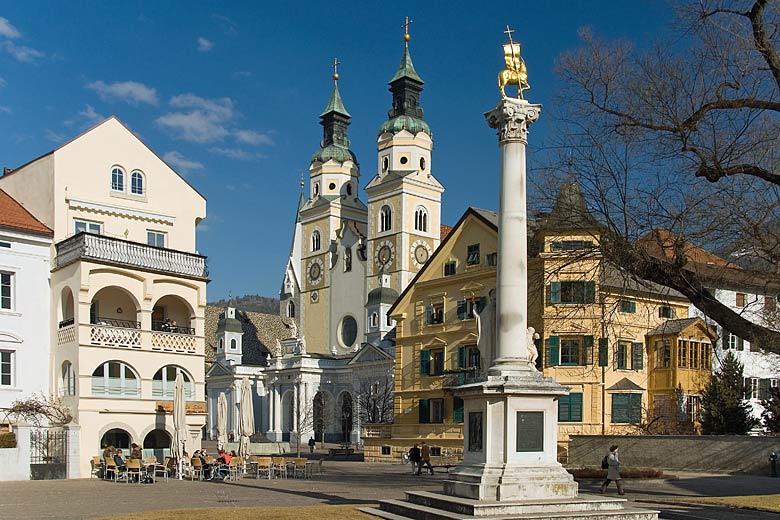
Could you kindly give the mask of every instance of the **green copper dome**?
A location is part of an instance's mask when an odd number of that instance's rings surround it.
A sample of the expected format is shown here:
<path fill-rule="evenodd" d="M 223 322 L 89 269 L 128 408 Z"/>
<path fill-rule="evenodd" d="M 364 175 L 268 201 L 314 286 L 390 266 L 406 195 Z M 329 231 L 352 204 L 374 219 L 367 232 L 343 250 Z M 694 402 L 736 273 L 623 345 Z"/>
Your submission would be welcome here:
<path fill-rule="evenodd" d="M 431 131 L 429 125 L 424 120 L 414 117 L 406 115 L 400 115 L 382 123 L 378 134 L 388 133 L 387 132 L 394 134 L 399 132 L 402 130 L 406 130 L 413 134 L 424 132 L 429 135 L 431 135 Z"/>
<path fill-rule="evenodd" d="M 352 161 L 357 164 L 357 159 L 353 152 L 349 149 L 343 146 L 334 143 L 326 146 L 318 151 L 312 156 L 311 161 L 312 162 L 318 161 L 324 163 L 332 159 L 340 163 L 343 163 L 347 161 Z"/>

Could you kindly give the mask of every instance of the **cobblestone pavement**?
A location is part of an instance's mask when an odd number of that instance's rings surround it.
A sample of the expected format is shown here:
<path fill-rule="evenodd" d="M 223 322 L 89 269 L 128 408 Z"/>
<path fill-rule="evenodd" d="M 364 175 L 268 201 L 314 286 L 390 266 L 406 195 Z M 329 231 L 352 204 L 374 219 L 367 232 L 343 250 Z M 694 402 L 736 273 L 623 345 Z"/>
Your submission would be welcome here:
<path fill-rule="evenodd" d="M 311 480 L 273 480 L 245 478 L 235 482 L 196 482 L 174 480 L 148 485 L 117 483 L 96 480 L 0 482 L 0 519 L 37 520 L 49 519 L 81 520 L 123 513 L 180 508 L 325 505 L 332 504 L 365 504 L 388 498 L 402 498 L 405 489 L 438 491 L 447 474 L 438 472 L 434 477 L 410 475 L 410 467 L 397 464 L 368 464 L 359 462 L 325 461 L 324 474 Z M 662 511 L 661 518 L 671 520 L 750 520 L 777 519 L 778 515 L 749 511 L 669 503 L 670 499 L 692 496 L 758 495 L 780 493 L 780 480 L 758 477 L 687 474 L 673 480 L 626 480 L 627 498 L 638 506 Z M 579 484 L 582 493 L 596 492 L 599 482 L 585 481 Z"/>

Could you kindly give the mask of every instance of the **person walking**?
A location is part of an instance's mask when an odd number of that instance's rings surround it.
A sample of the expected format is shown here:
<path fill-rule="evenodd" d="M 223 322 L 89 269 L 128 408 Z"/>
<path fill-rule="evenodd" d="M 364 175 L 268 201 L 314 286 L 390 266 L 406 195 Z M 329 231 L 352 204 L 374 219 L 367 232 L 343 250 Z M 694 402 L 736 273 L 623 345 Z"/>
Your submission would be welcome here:
<path fill-rule="evenodd" d="M 418 467 L 417 475 L 420 475 L 423 468 L 426 464 L 431 476 L 434 472 L 430 459 L 430 449 L 428 445 L 423 440 L 421 450 L 421 461 Z"/>
<path fill-rule="evenodd" d="M 618 453 L 618 445 L 612 445 L 609 449 L 608 453 L 605 457 L 607 465 L 607 475 L 605 480 L 600 487 L 600 493 L 605 493 L 610 482 L 614 480 L 618 489 L 619 496 L 625 494 L 620 473 L 620 463 Z"/>
<path fill-rule="evenodd" d="M 420 475 L 419 471 L 421 459 L 421 451 L 418 443 L 415 443 L 413 447 L 409 450 L 408 454 L 409 460 L 412 466 L 412 474 Z"/>
<path fill-rule="evenodd" d="M 314 453 L 315 445 L 315 441 L 313 437 L 310 437 L 308 444 L 310 451 L 311 455 L 312 454 Z"/>

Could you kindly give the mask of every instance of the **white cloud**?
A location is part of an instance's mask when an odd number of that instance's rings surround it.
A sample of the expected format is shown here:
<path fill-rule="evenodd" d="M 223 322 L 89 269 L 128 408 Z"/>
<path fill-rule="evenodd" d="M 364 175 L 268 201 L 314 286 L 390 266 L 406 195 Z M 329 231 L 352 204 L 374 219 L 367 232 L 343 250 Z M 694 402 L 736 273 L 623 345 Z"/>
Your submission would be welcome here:
<path fill-rule="evenodd" d="M 88 126 L 91 126 L 98 123 L 102 121 L 107 118 L 105 116 L 96 112 L 93 106 L 87 104 L 84 109 L 77 114 L 81 117 L 87 122 Z"/>
<path fill-rule="evenodd" d="M 206 99 L 191 93 L 187 93 L 172 97 L 169 105 L 184 110 L 165 114 L 156 120 L 157 124 L 173 132 L 175 138 L 198 143 L 209 143 L 223 140 L 231 132 L 224 126 L 236 116 L 231 98 Z"/>
<path fill-rule="evenodd" d="M 183 140 L 198 143 L 205 143 L 222 140 L 229 133 L 220 123 L 215 121 L 202 112 L 196 111 L 187 113 L 171 113 L 163 115 L 156 120 L 157 124 L 172 131 L 175 137 Z"/>
<path fill-rule="evenodd" d="M 181 173 L 185 174 L 193 170 L 198 170 L 203 169 L 203 164 L 197 161 L 187 159 L 184 155 L 177 151 L 169 151 L 163 155 L 163 160 L 172 166 Z"/>
<path fill-rule="evenodd" d="M 273 145 L 274 143 L 273 139 L 267 134 L 258 132 L 251 130 L 238 130 L 233 133 L 237 141 L 248 144 L 257 146 L 258 145 Z"/>
<path fill-rule="evenodd" d="M 21 36 L 21 32 L 15 27 L 11 24 L 9 20 L 3 17 L 0 17 L 0 36 L 10 39 L 14 39 Z"/>
<path fill-rule="evenodd" d="M 204 37 L 198 37 L 197 41 L 198 45 L 198 51 L 203 52 L 207 52 L 211 50 L 214 46 L 214 42 L 209 40 Z"/>
<path fill-rule="evenodd" d="M 203 112 L 210 117 L 222 121 L 226 121 L 233 118 L 235 114 L 232 99 L 226 97 L 214 99 L 206 99 L 191 93 L 187 93 L 172 97 L 169 104 L 175 108 L 193 109 L 198 110 Z"/>
<path fill-rule="evenodd" d="M 0 42 L 0 47 L 12 56 L 18 61 L 26 63 L 35 63 L 46 55 L 42 52 L 29 47 L 16 45 L 11 40 L 7 40 Z"/>
<path fill-rule="evenodd" d="M 10 107 L 6 106 L 0 105 L 0 112 L 5 113 L 11 113 L 12 111 Z"/>
<path fill-rule="evenodd" d="M 6 80 L 1 77 L 0 78 L 0 88 L 5 87 L 7 84 Z"/>
<path fill-rule="evenodd" d="M 57 143 L 61 143 L 65 141 L 67 137 L 63 134 L 47 129 L 44 134 L 45 138 L 50 141 Z"/>
<path fill-rule="evenodd" d="M 158 100 L 156 90 L 141 83 L 133 81 L 116 82 L 108 84 L 101 80 L 86 84 L 86 88 L 96 92 L 103 101 L 123 101 L 133 105 L 144 103 L 152 105 L 158 105 Z"/>
<path fill-rule="evenodd" d="M 209 152 L 239 161 L 250 161 L 254 159 L 258 159 L 264 156 L 261 154 L 253 153 L 237 148 L 229 148 L 213 147 L 209 148 Z"/>

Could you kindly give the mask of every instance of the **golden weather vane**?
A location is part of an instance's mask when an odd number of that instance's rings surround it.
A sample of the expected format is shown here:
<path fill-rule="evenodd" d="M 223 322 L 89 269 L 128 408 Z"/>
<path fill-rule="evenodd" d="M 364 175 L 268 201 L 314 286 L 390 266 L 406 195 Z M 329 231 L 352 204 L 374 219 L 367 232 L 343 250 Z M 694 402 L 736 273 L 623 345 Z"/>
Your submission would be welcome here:
<path fill-rule="evenodd" d="M 404 38 L 406 48 L 408 48 L 408 43 L 410 39 L 409 29 L 409 25 L 414 22 L 407 17 L 406 15 L 404 24 L 401 26 L 404 30 L 403 40 Z"/>
<path fill-rule="evenodd" d="M 507 98 L 505 87 L 508 85 L 516 85 L 518 89 L 518 99 L 523 99 L 523 91 L 530 88 L 526 66 L 520 54 L 521 48 L 520 43 L 513 41 L 512 34 L 515 30 L 511 29 L 508 24 L 504 33 L 508 35 L 509 43 L 503 45 L 504 57 L 507 68 L 498 73 L 498 84 L 503 98 Z"/>

